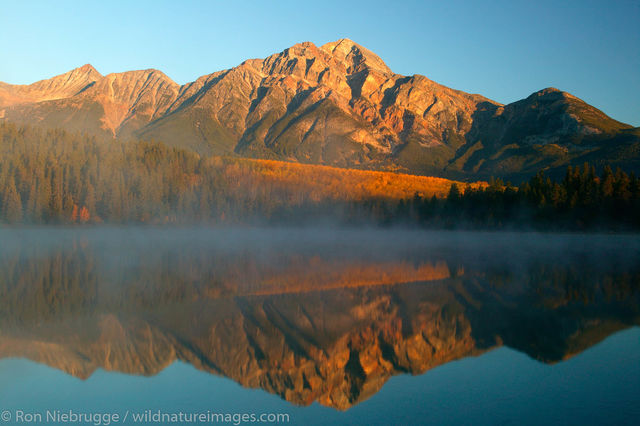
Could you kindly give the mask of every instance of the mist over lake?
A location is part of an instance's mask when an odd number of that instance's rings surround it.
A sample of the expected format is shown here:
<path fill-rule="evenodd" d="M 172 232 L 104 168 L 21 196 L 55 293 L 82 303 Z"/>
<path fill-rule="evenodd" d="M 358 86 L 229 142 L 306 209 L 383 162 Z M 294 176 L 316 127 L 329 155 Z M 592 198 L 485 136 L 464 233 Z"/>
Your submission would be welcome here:
<path fill-rule="evenodd" d="M 640 237 L 622 234 L 548 234 L 324 228 L 171 228 L 135 227 L 35 228 L 0 229 L 0 408 L 38 413 L 53 407 L 67 410 L 141 412 L 148 410 L 288 413 L 294 425 L 326 422 L 384 424 L 390 421 L 491 424 L 498 421 L 528 424 L 602 423 L 631 424 L 638 414 L 640 371 Z M 485 417 L 482 403 L 491 404 L 494 415 Z"/>

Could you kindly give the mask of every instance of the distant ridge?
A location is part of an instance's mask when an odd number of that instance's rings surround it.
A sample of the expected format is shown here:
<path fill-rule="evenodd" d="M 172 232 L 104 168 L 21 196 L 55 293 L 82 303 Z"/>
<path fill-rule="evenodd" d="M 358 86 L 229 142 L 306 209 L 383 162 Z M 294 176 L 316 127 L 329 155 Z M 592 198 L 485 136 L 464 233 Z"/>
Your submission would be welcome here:
<path fill-rule="evenodd" d="M 88 64 L 55 77 L 28 85 L 0 84 L 0 119 L 46 127 L 83 131 L 105 137 L 150 138 L 205 154 L 236 154 L 241 156 L 356 168 L 393 170 L 463 179 L 487 178 L 492 175 L 505 177 L 524 178 L 542 169 L 558 169 L 587 161 L 639 170 L 640 130 L 615 120 L 574 96 L 553 88 L 544 89 L 512 104 L 502 105 L 485 97 L 448 88 L 420 75 L 406 76 L 394 73 L 377 54 L 346 38 L 319 46 L 309 42 L 299 43 L 264 59 L 249 59 L 237 67 L 203 76 L 181 87 L 160 71 L 152 69 L 102 75 Z"/>

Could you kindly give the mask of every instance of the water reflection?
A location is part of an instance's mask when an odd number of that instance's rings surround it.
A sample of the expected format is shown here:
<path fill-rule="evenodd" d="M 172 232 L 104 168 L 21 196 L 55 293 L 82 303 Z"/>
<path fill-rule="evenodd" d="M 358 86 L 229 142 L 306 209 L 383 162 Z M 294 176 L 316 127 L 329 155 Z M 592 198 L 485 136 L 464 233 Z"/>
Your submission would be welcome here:
<path fill-rule="evenodd" d="M 417 233 L 400 231 L 218 230 L 151 230 L 121 229 L 55 230 L 0 230 L 0 357 L 22 357 L 54 367 L 80 378 L 87 378 L 97 369 L 140 375 L 155 375 L 179 359 L 205 372 L 227 376 L 247 387 L 261 388 L 297 405 L 320 404 L 344 410 L 376 393 L 391 376 L 404 373 L 419 374 L 446 362 L 481 353 L 504 344 L 546 364 L 561 361 L 594 345 L 617 330 L 640 324 L 640 241 L 634 236 L 538 236 L 530 234 L 452 233 Z"/>

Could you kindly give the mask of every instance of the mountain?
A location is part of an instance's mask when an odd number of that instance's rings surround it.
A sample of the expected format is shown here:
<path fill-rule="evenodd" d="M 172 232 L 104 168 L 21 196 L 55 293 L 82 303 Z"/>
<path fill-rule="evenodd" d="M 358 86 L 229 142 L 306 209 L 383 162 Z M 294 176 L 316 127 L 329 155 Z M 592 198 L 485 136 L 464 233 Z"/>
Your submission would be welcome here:
<path fill-rule="evenodd" d="M 85 89 L 94 84 L 97 80 L 102 78 L 102 75 L 89 64 L 86 65 L 50 79 L 37 82 L 30 85 L 9 85 L 4 83 L 0 83 L 0 107 L 12 106 L 18 104 L 33 103 L 68 98 L 80 93 Z"/>
<path fill-rule="evenodd" d="M 585 161 L 605 162 L 637 169 L 640 156 L 640 130 L 614 120 L 570 94 L 554 89 L 545 89 L 515 103 L 503 105 L 481 96 L 448 88 L 420 75 L 405 76 L 392 72 L 379 56 L 350 40 L 342 39 L 319 47 L 309 42 L 300 43 L 264 59 L 250 59 L 234 68 L 213 73 L 181 86 L 157 70 L 133 71 L 102 76 L 89 64 L 53 78 L 22 87 L 0 83 L 0 118 L 23 123 L 85 131 L 107 137 L 156 139 L 205 154 L 236 154 L 241 156 L 370 169 L 386 169 L 459 178 L 485 178 L 491 175 L 507 176 L 527 176 L 542 168 L 551 169 Z"/>
<path fill-rule="evenodd" d="M 459 150 L 447 169 L 486 176 L 490 174 L 499 175 L 533 174 L 540 169 L 560 169 L 563 174 L 567 164 L 581 164 L 586 161 L 596 164 L 607 164 L 638 170 L 640 150 L 640 128 L 635 128 L 610 118 L 601 111 L 570 94 L 554 88 L 546 88 L 522 100 L 496 108 L 492 105 L 486 105 L 484 111 L 477 113 L 486 115 L 474 121 L 474 127 L 466 136 L 468 142 Z"/>
<path fill-rule="evenodd" d="M 6 108 L 0 115 L 11 121 L 31 123 L 50 128 L 60 127 L 71 130 L 79 130 L 97 134 L 116 136 L 131 136 L 135 130 L 164 114 L 176 98 L 180 87 L 159 71 L 154 70 L 134 71 L 102 76 L 90 65 L 84 65 L 65 74 L 27 86 L 0 85 L 0 107 Z"/>

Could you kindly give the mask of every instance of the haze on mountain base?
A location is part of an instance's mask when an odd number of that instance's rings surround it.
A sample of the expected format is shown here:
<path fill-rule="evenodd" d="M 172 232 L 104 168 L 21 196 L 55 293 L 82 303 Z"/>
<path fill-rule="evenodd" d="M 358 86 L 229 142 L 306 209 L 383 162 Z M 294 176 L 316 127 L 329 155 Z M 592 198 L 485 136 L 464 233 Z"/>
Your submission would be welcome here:
<path fill-rule="evenodd" d="M 234 68 L 213 73 L 181 86 L 159 71 L 152 69 L 102 75 L 89 64 L 54 78 L 23 86 L 0 83 L 0 119 L 45 127 L 87 132 L 105 137 L 154 139 L 206 155 L 233 155 L 355 168 L 391 170 L 466 179 L 487 178 L 492 175 L 515 178 L 530 176 L 541 169 L 556 169 L 588 161 L 597 165 L 609 164 L 627 169 L 638 169 L 640 130 L 615 120 L 570 94 L 549 87 L 519 101 L 505 106 L 481 96 L 445 87 L 421 75 L 405 76 L 395 73 L 374 53 L 350 40 L 342 39 L 319 47 L 309 42 L 300 43 L 264 59 L 250 59 Z"/>

